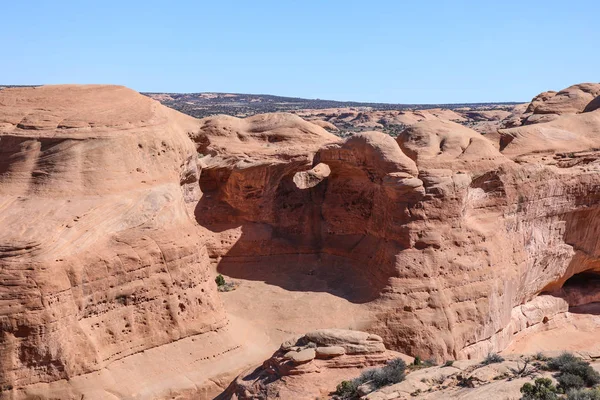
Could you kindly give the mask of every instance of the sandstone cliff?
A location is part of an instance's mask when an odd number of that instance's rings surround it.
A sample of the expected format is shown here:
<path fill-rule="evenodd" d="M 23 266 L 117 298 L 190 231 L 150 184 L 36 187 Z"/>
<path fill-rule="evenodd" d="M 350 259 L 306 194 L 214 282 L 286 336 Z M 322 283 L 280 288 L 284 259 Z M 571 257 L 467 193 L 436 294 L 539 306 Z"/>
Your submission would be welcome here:
<path fill-rule="evenodd" d="M 190 336 L 213 331 L 227 324 L 226 316 L 217 297 L 206 251 L 199 241 L 192 211 L 199 198 L 197 154 L 187 134 L 198 127 L 194 119 L 175 112 L 129 89 L 113 86 L 49 86 L 37 88 L 0 90 L 0 325 L 0 385 L 18 387 L 68 378 L 98 370 L 119 359 Z"/>
<path fill-rule="evenodd" d="M 596 239 L 600 186 L 598 154 L 600 115 L 588 85 L 560 96 L 555 120 L 501 130 L 497 142 L 461 125 L 435 118 L 414 124 L 394 139 L 380 132 L 364 132 L 342 140 L 321 127 L 290 114 L 265 114 L 244 119 L 222 116 L 194 120 L 127 89 L 110 86 L 59 86 L 0 90 L 0 221 L 5 228 L 0 233 L 0 358 L 0 385 L 13 388 L 16 397 L 67 398 L 155 398 L 172 394 L 209 397 L 228 382 L 232 373 L 264 358 L 281 336 L 312 329 L 357 326 L 379 335 L 388 349 L 437 360 L 473 358 L 504 349 L 515 337 L 562 320 L 570 308 L 594 302 L 600 249 Z M 235 293 L 216 294 L 215 270 L 241 283 Z M 561 93 L 535 99 L 534 112 Z M 563 104 L 575 92 L 576 105 Z"/>
<path fill-rule="evenodd" d="M 213 247 L 220 272 L 242 279 L 266 279 L 287 289 L 295 285 L 275 274 L 283 268 L 282 255 L 289 275 L 305 270 L 310 262 L 310 271 L 329 292 L 358 304 L 367 304 L 376 320 L 371 326 L 393 348 L 410 354 L 441 359 L 474 357 L 505 348 L 517 333 L 567 311 L 569 301 L 557 296 L 535 297 L 561 287 L 572 275 L 593 269 L 595 246 L 584 233 L 596 228 L 581 226 L 583 219 L 592 224 L 598 197 L 598 167 L 595 154 L 574 155 L 570 163 L 559 154 L 573 143 L 559 136 L 579 135 L 586 140 L 577 143 L 578 149 L 593 147 L 598 123 L 596 111 L 578 115 L 566 114 L 551 123 L 513 129 L 515 133 L 533 129 L 548 129 L 558 123 L 562 128 L 546 156 L 539 155 L 539 148 L 546 145 L 538 136 L 505 132 L 517 138 L 498 151 L 498 145 L 466 127 L 438 120 L 421 122 L 407 129 L 394 141 L 379 132 L 366 132 L 319 148 L 311 165 L 329 169 L 326 177 L 315 178 L 313 185 L 297 185 L 307 166 L 291 163 L 277 166 L 277 175 L 270 171 L 271 165 L 258 170 L 233 168 L 237 183 L 210 181 L 212 197 L 229 210 L 227 222 L 243 231 L 232 247 Z M 249 198 L 247 189 L 257 187 L 265 196 Z M 199 221 L 214 231 L 223 221 Z M 205 132 L 195 140 L 211 141 L 212 132 Z M 270 273 L 254 275 L 259 262 Z M 272 146 L 290 151 L 284 141 Z M 579 125 L 571 122 L 579 118 L 586 119 Z M 219 172 L 219 177 L 228 177 L 229 172 Z"/>

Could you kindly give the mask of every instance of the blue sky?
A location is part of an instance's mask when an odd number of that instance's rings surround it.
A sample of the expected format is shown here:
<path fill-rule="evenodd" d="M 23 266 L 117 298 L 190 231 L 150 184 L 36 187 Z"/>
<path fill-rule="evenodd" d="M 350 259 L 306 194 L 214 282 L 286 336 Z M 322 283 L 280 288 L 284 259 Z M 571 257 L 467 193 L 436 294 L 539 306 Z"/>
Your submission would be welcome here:
<path fill-rule="evenodd" d="M 206 91 L 271 94 L 324 99 L 408 103 L 439 103 L 495 101 L 525 101 L 544 90 L 557 90 L 575 83 L 600 81 L 600 23 L 600 2 L 596 0 L 558 1 L 406 1 L 400 0 L 240 1 L 153 1 L 149 0 L 51 1 L 5 0 L 1 4 L 0 63 L 0 84 L 101 83 L 123 84 L 139 91 L 192 92 Z"/>

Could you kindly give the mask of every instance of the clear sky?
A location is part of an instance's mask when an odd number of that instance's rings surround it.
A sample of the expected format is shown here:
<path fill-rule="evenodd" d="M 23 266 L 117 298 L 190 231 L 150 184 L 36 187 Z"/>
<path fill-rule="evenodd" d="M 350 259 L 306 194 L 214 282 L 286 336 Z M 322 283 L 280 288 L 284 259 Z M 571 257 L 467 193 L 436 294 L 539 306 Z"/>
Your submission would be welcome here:
<path fill-rule="evenodd" d="M 506 101 L 527 101 L 539 92 L 551 89 L 558 90 L 575 83 L 600 81 L 600 0 L 463 1 L 345 0 L 210 1 L 194 0 L 167 1 L 137 0 L 19 1 L 0 0 L 0 84 L 101 83 L 123 84 L 139 91 L 192 92 L 206 91 L 268 94 L 325 99 L 409 103 L 432 103 Z"/>

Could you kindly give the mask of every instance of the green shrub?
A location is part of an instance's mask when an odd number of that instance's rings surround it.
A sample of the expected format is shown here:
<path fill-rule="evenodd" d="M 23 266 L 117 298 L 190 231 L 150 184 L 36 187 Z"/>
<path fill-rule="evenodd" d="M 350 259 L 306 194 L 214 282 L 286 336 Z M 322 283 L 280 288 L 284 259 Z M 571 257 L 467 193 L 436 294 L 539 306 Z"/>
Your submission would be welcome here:
<path fill-rule="evenodd" d="M 600 389 L 580 389 L 576 390 L 571 390 L 567 392 L 566 400 L 600 400 Z"/>
<path fill-rule="evenodd" d="M 397 383 L 403 381 L 405 377 L 406 364 L 401 358 L 397 358 L 390 361 L 381 369 L 385 371 L 389 378 L 389 383 Z"/>
<path fill-rule="evenodd" d="M 488 353 L 488 354 L 485 358 L 482 363 L 483 365 L 487 365 L 495 363 L 499 363 L 504 361 L 504 358 L 498 354 L 496 353 Z"/>
<path fill-rule="evenodd" d="M 539 378 L 535 380 L 533 385 L 530 383 L 526 383 L 521 387 L 520 391 L 523 395 L 521 400 L 558 400 L 557 392 L 557 388 L 552 384 L 552 380 L 547 378 Z"/>
<path fill-rule="evenodd" d="M 411 371 L 418 370 L 423 368 L 427 368 L 432 367 L 437 365 L 435 361 L 436 360 L 431 359 L 423 361 L 419 356 L 416 356 L 413 361 L 408 367 Z"/>
<path fill-rule="evenodd" d="M 600 374 L 595 370 L 586 362 L 582 360 L 577 360 L 579 361 L 570 362 L 563 365 L 560 367 L 561 376 L 566 375 L 574 375 L 580 377 L 583 381 L 586 386 L 591 387 L 596 385 L 600 383 Z"/>
<path fill-rule="evenodd" d="M 557 379 L 559 385 L 557 386 L 565 392 L 572 389 L 578 389 L 582 388 L 586 385 L 584 380 L 581 376 L 570 373 L 562 373 Z"/>
<path fill-rule="evenodd" d="M 453 366 L 453 362 L 454 362 L 453 360 L 449 360 L 444 363 L 444 367 L 449 367 Z"/>
<path fill-rule="evenodd" d="M 383 368 L 373 369 L 366 371 L 361 376 L 361 381 L 358 385 L 371 381 L 376 389 L 390 384 L 401 382 L 405 377 L 406 364 L 403 360 L 398 358 L 387 363 Z"/>
<path fill-rule="evenodd" d="M 343 381 L 337 385 L 335 394 L 339 396 L 342 399 L 351 399 L 357 396 L 357 391 L 358 385 L 355 384 L 354 381 Z"/>
<path fill-rule="evenodd" d="M 362 372 L 360 376 L 351 381 L 344 381 L 339 384 L 336 389 L 336 395 L 343 399 L 351 399 L 358 396 L 357 387 L 369 382 L 374 390 L 381 387 L 403 381 L 405 377 L 406 364 L 402 359 L 398 358 L 390 361 L 384 367 L 370 369 Z"/>
<path fill-rule="evenodd" d="M 560 356 L 556 357 L 550 359 L 547 364 L 547 368 L 552 371 L 559 371 L 563 365 L 568 364 L 566 363 L 576 362 L 580 360 L 579 358 L 570 353 L 564 352 Z"/>
<path fill-rule="evenodd" d="M 584 384 L 580 386 L 571 386 L 569 387 L 576 388 L 584 386 L 592 387 L 600 383 L 600 374 L 591 367 L 589 363 L 577 357 L 570 353 L 564 353 L 559 356 L 551 359 L 547 363 L 547 369 L 554 371 L 559 371 L 560 373 L 558 380 L 562 378 L 566 381 L 560 386 L 568 390 L 567 385 L 574 385 L 579 382 L 573 376 L 579 377 Z"/>
<path fill-rule="evenodd" d="M 215 279 L 216 284 L 220 287 L 220 286 L 224 286 L 226 283 L 224 278 L 220 273 Z"/>

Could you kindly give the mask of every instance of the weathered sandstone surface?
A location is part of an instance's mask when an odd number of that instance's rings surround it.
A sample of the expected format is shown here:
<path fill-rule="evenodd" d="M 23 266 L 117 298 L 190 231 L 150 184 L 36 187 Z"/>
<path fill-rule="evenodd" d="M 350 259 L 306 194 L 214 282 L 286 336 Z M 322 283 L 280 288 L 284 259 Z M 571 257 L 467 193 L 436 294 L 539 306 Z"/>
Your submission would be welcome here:
<path fill-rule="evenodd" d="M 504 130 L 502 136 L 513 135 L 517 138 L 502 146 L 467 128 L 451 122 L 435 120 L 417 123 L 400 134 L 396 141 L 379 132 L 365 132 L 317 149 L 311 166 L 328 165 L 329 176 L 313 178 L 314 186 L 295 179 L 301 171 L 291 164 L 261 167 L 261 171 L 234 167 L 230 176 L 217 156 L 214 168 L 206 158 L 207 170 L 218 169 L 222 181 L 210 180 L 211 198 L 223 207 L 228 207 L 227 221 L 199 221 L 215 231 L 226 222 L 243 228 L 233 247 L 212 247 L 219 271 L 235 278 L 269 280 L 280 269 L 304 271 L 319 278 L 331 293 L 370 307 L 377 321 L 371 326 L 391 347 L 411 354 L 441 359 L 477 357 L 506 347 L 516 334 L 568 310 L 570 296 L 535 297 L 545 292 L 555 293 L 574 274 L 597 271 L 594 231 L 599 192 L 598 164 L 595 152 L 564 156 L 560 151 L 571 150 L 571 140 L 560 139 L 560 135 L 581 137 L 584 142 L 578 148 L 593 148 L 599 123 L 597 112 L 563 115 L 554 122 Z M 546 145 L 538 136 L 512 133 L 535 129 L 547 129 L 560 123 L 561 131 L 545 157 L 539 156 L 538 149 Z M 272 144 L 287 152 L 308 150 L 297 143 L 281 141 Z M 198 144 L 219 140 L 210 131 L 195 138 Z M 282 287 L 293 287 L 293 283 L 280 277 L 269 282 Z M 248 193 L 263 192 L 260 202 Z M 252 274 L 261 264 L 261 276 Z"/>
<path fill-rule="evenodd" d="M 412 124 L 395 139 L 380 132 L 362 132 L 344 140 L 294 114 L 265 114 L 242 119 L 224 116 L 192 119 L 125 88 L 106 86 L 63 86 L 0 90 L 0 223 L 0 374 L 0 384 L 22 396 L 81 398 L 151 398 L 167 397 L 170 382 L 190 399 L 198 396 L 203 382 L 224 388 L 225 372 L 243 368 L 272 353 L 271 342 L 252 331 L 258 322 L 272 340 L 279 335 L 354 324 L 352 311 L 368 314 L 363 329 L 382 337 L 374 345 L 436 360 L 475 358 L 506 348 L 514 338 L 566 320 L 569 309 L 598 301 L 596 276 L 600 273 L 598 234 L 600 191 L 600 110 L 594 108 L 593 86 L 579 85 L 578 90 L 538 97 L 534 110 L 553 100 L 555 120 L 500 130 L 500 136 L 484 135 L 459 124 L 435 117 Z M 299 354 L 276 353 L 270 368 L 326 363 L 349 356 L 349 345 L 309 334 L 317 348 L 301 348 Z M 227 314 L 236 293 L 217 294 L 214 271 L 240 281 L 244 302 L 258 304 L 254 314 Z M 341 300 L 339 310 L 293 300 L 324 295 Z M 288 298 L 263 298 L 266 286 L 290 293 Z M 123 376 L 132 377 L 129 388 L 115 393 L 114 386 L 124 387 Z M 266 310 L 277 312 L 276 321 L 261 314 Z M 139 368 L 153 378 L 133 376 Z"/>
<path fill-rule="evenodd" d="M 383 365 L 389 360 L 401 357 L 410 361 L 411 358 L 386 349 L 381 337 L 364 332 L 340 329 L 322 329 L 285 341 L 276 352 L 259 367 L 245 372 L 238 377 L 218 399 L 268 399 L 272 398 L 293 399 L 303 399 L 326 398 L 329 393 L 335 390 L 336 384 L 345 379 L 351 379 L 363 368 Z"/>
<path fill-rule="evenodd" d="M 15 388 L 68 378 L 98 370 L 119 359 L 193 335 L 201 335 L 225 327 L 227 320 L 215 289 L 207 253 L 198 236 L 192 210 L 199 199 L 197 154 L 187 134 L 198 125 L 194 119 L 173 111 L 129 89 L 111 86 L 50 86 L 24 89 L 0 90 L 0 275 L 0 386 Z"/>
<path fill-rule="evenodd" d="M 558 92 L 550 91 L 544 92 L 533 98 L 522 116 L 522 125 L 528 125 L 553 121 L 562 115 L 569 114 L 575 114 L 587 111 L 591 111 L 596 108 L 591 102 L 600 95 L 600 84 L 596 83 L 583 83 L 568 87 Z"/>

